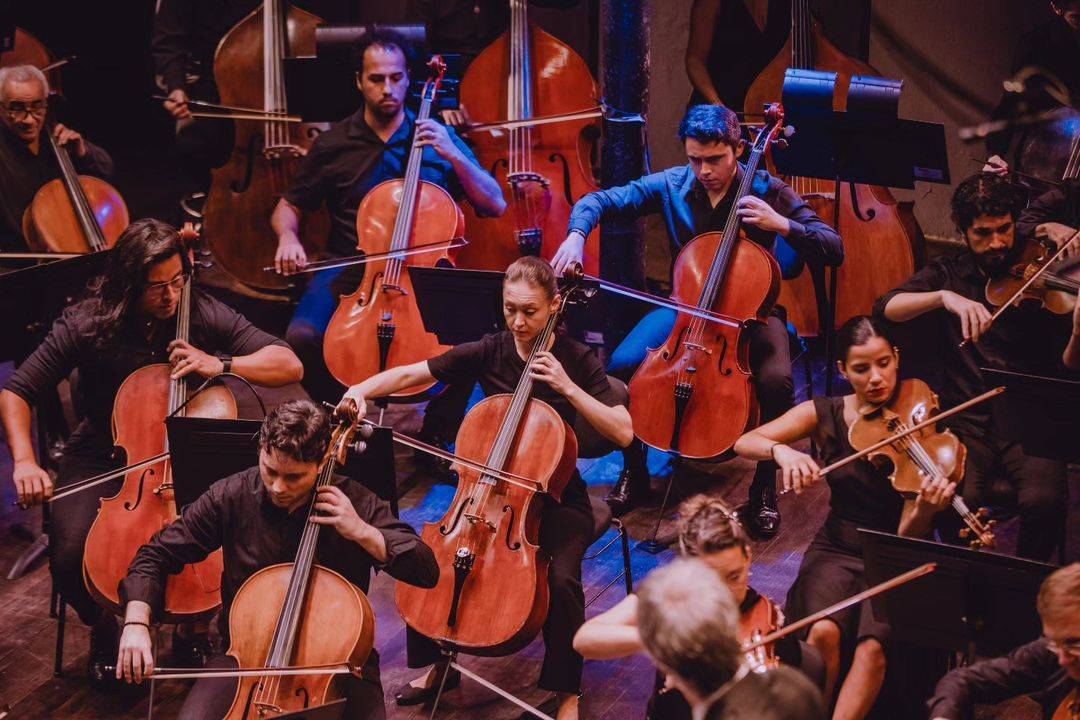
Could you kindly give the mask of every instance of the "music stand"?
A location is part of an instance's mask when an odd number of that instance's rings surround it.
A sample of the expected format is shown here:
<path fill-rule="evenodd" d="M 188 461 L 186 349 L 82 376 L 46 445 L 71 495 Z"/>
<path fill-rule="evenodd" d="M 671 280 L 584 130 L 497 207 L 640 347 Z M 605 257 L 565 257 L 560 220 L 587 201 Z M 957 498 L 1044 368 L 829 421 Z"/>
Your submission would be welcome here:
<path fill-rule="evenodd" d="M 344 714 L 346 699 L 340 699 L 313 708 L 309 708 L 276 716 L 277 720 L 342 720 Z"/>
<path fill-rule="evenodd" d="M 1080 449 L 1077 442 L 1075 409 L 1080 406 L 1080 381 L 1051 378 L 988 368 L 981 368 L 988 387 L 1003 385 L 1008 390 L 992 403 L 994 422 L 1002 438 L 1020 443 L 1025 454 L 1070 462 L 1080 459 Z"/>
<path fill-rule="evenodd" d="M 890 624 L 895 636 L 913 644 L 967 654 L 989 656 L 999 655 L 1038 637 L 1041 632 L 1041 622 L 1035 608 L 1035 600 L 1042 582 L 1056 567 L 1045 563 L 859 528 L 865 562 L 867 584 L 872 585 L 929 562 L 937 563 L 936 571 L 911 584 L 871 599 L 875 618 Z"/>
<path fill-rule="evenodd" d="M 501 291 L 504 273 L 495 271 L 465 270 L 438 267 L 430 268 L 409 265 L 408 270 L 416 295 L 417 304 L 426 330 L 436 335 L 442 344 L 451 345 L 478 340 L 486 334 L 498 331 L 506 327 L 502 312 Z"/>

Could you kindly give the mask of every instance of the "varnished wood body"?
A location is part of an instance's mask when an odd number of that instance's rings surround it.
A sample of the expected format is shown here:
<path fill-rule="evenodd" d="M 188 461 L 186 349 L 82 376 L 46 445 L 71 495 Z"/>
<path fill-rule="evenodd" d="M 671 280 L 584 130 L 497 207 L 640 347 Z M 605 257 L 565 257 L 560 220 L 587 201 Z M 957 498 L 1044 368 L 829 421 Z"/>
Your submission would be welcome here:
<path fill-rule="evenodd" d="M 679 375 L 693 366 L 693 392 L 685 411 L 677 450 L 684 457 L 696 459 L 714 458 L 729 450 L 740 435 L 757 421 L 757 407 L 751 383 L 746 332 L 679 313 L 673 329 L 662 346 L 650 350 L 629 384 L 631 414 L 636 436 L 650 446 L 669 452 L 676 422 L 675 387 Z M 722 290 L 711 310 L 738 321 L 764 321 L 775 303 L 779 288 L 779 267 L 771 254 L 745 237 L 737 242 Z M 682 303 L 697 305 L 723 233 L 711 232 L 697 236 L 681 250 L 674 265 L 672 298 Z M 689 328 L 705 323 L 699 343 L 707 350 L 687 348 L 683 342 Z"/>
<path fill-rule="evenodd" d="M 54 56 L 45 45 L 32 34 L 16 26 L 12 50 L 0 53 L 0 67 L 9 67 L 19 65 L 31 65 L 39 69 L 43 69 L 52 64 L 55 60 Z M 46 72 L 51 92 L 61 95 L 59 68 Z"/>
<path fill-rule="evenodd" d="M 265 144 L 263 121 L 235 121 L 234 147 L 227 163 L 212 171 L 212 181 L 205 205 L 202 233 L 212 249 L 215 260 L 236 279 L 252 287 L 264 290 L 283 290 L 289 285 L 286 279 L 262 268 L 273 265 L 278 241 L 270 225 L 270 216 L 299 162 L 299 158 L 266 159 L 263 152 Z M 231 29 L 221 40 L 215 54 L 214 73 L 222 104 L 250 108 L 264 108 L 263 81 L 263 12 L 260 7 Z M 321 19 L 299 8 L 289 7 L 287 24 L 288 50 L 294 56 L 315 55 L 314 31 Z M 300 237 L 309 257 L 316 257 L 325 246 L 329 223 L 325 211 L 306 216 Z M 317 125 L 288 123 L 289 142 L 306 152 L 319 132 Z M 226 122 L 221 120 L 198 120 L 202 122 Z"/>
<path fill-rule="evenodd" d="M 538 226 L 542 229 L 541 257 L 550 260 L 565 237 L 572 203 L 598 187 L 592 171 L 591 159 L 600 126 L 597 118 L 534 126 L 529 133 L 531 139 L 529 168 L 550 183 L 545 190 L 538 182 L 528 185 L 521 194 L 515 194 L 507 179 L 511 131 L 473 133 L 469 136 L 480 164 L 498 180 L 510 207 L 500 218 L 480 218 L 470 206 L 465 208 L 466 236 L 470 243 L 459 252 L 460 267 L 502 271 L 521 255 L 515 233 L 521 229 Z M 533 86 L 531 90 L 533 118 L 592 109 L 600 93 L 585 61 L 568 46 L 532 23 L 530 30 Z M 484 123 L 507 120 L 511 39 L 508 31 L 486 48 L 472 61 L 461 82 L 460 99 L 474 121 Z M 599 229 L 587 237 L 584 260 L 585 272 L 595 276 L 599 274 Z"/>
<path fill-rule="evenodd" d="M 500 481 L 491 488 L 482 506 L 473 507 L 469 499 L 476 491 L 479 474 L 469 468 L 455 466 L 460 478 L 453 502 L 439 523 L 425 523 L 422 540 L 434 551 L 441 572 L 435 589 L 423 589 L 401 583 L 397 584 L 397 604 L 404 621 L 421 634 L 479 655 L 500 655 L 512 653 L 528 644 L 539 631 L 547 615 L 549 599 L 547 580 L 549 563 L 537 547 L 542 497 L 537 492 Z M 548 404 L 531 399 L 523 417 L 505 471 L 541 482 L 547 493 L 557 500 L 574 472 L 577 455 L 577 440 L 572 430 Z M 471 409 L 462 424 L 456 439 L 456 454 L 466 459 L 485 464 L 513 395 L 490 396 Z M 455 627 L 446 625 L 454 595 L 455 553 L 462 547 L 471 548 L 477 559 L 464 585 Z M 486 517 L 495 527 L 465 519 L 466 512 Z"/>
<path fill-rule="evenodd" d="M 747 611 L 741 614 L 739 624 L 739 640 L 744 646 L 750 644 L 782 627 L 782 615 L 778 607 L 768 598 L 764 596 L 759 596 L 758 602 Z M 775 652 L 775 644 L 769 644 L 746 654 L 747 662 L 757 671 L 764 671 L 780 666 L 780 661 Z"/>
<path fill-rule="evenodd" d="M 1010 267 L 1008 272 L 999 277 L 992 278 L 987 281 L 985 294 L 988 302 L 995 307 L 1000 307 L 1009 301 L 1031 277 L 1043 267 L 1056 252 L 1056 248 L 1040 241 L 1028 240 L 1019 260 Z M 1057 314 L 1073 313 L 1076 301 L 1076 294 L 1067 291 L 1053 288 L 1046 283 L 1044 274 L 1025 290 L 1023 294 L 1014 301 L 1014 306 L 1019 306 L 1021 302 L 1028 301 L 1037 302 L 1051 312 Z"/>
<path fill-rule="evenodd" d="M 359 668 L 367 659 L 373 646 L 375 627 L 374 613 L 365 594 L 338 573 L 317 565 L 313 569 L 290 667 L 348 663 Z M 264 667 L 295 565 L 287 563 L 264 568 L 247 579 L 238 591 L 229 613 L 230 641 L 229 655 L 236 659 L 240 668 Z M 249 704 L 257 696 L 269 700 L 284 712 L 294 712 L 324 704 L 343 696 L 333 674 L 284 676 L 273 678 L 244 677 L 239 679 L 237 693 L 224 720 L 253 720 L 260 717 L 275 717 L 278 713 L 261 715 Z M 259 694 L 260 683 L 276 688 L 272 694 Z"/>
<path fill-rule="evenodd" d="M 172 483 L 170 463 L 167 459 L 149 467 L 128 473 L 118 494 L 101 500 L 101 507 L 86 539 L 83 569 L 87 587 L 98 602 L 113 613 L 123 614 L 118 594 L 118 583 L 126 576 L 128 567 L 138 549 L 156 533 L 179 517 L 172 490 L 162 488 L 162 483 Z M 126 463 L 133 464 L 163 452 L 166 447 L 166 418 L 168 407 L 170 370 L 168 364 L 154 364 L 135 370 L 120 386 L 114 403 L 113 428 L 116 445 L 126 450 Z M 166 586 L 164 622 L 181 622 L 211 615 L 220 604 L 221 553 L 219 549 L 201 563 L 186 566 L 181 573 L 169 576 Z M 222 386 L 212 386 L 197 396 L 184 411 L 190 417 L 236 418 L 236 403 L 231 391 Z"/>
<path fill-rule="evenodd" d="M 341 384 L 352 385 L 380 372 L 380 353 L 377 334 L 379 323 L 392 322 L 396 327 L 386 364 L 386 369 L 428 359 L 450 348 L 438 343 L 436 336 L 425 331 L 407 269 L 403 266 L 396 284 L 405 292 L 382 291 L 386 271 L 392 262 L 384 260 L 366 265 L 363 284 L 353 293 L 342 297 L 324 335 L 324 358 L 331 373 Z M 404 184 L 403 180 L 388 180 L 373 188 L 361 202 L 357 213 L 358 249 L 368 253 L 378 253 L 390 251 Z M 464 224 L 461 210 L 445 190 L 431 183 L 420 181 L 416 214 L 409 246 L 443 242 L 462 236 Z M 404 264 L 428 267 L 451 262 L 447 253 L 430 252 L 417 254 L 398 260 Z M 404 389 L 393 396 L 402 399 L 416 396 L 431 386 L 425 385 Z"/>
<path fill-rule="evenodd" d="M 24 238 L 31 249 L 36 252 L 85 253 L 93 251 L 90 242 L 83 230 L 63 180 L 55 179 L 42 186 L 37 192 L 31 204 L 24 212 L 22 224 Z M 109 183 L 96 177 L 79 175 L 78 180 L 110 249 L 130 222 L 128 210 L 124 201 L 117 190 Z"/>

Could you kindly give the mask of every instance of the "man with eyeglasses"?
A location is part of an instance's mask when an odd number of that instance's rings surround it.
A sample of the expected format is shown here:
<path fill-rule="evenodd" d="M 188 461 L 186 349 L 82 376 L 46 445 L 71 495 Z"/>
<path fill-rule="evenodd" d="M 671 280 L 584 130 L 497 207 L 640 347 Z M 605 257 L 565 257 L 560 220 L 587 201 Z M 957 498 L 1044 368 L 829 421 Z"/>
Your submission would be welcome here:
<path fill-rule="evenodd" d="M 0 68 L 0 251 L 18 251 L 27 249 L 22 233 L 22 216 L 40 187 L 59 176 L 58 160 L 43 141 L 42 133 L 45 128 L 49 89 L 46 77 L 38 68 L 27 65 Z M 113 173 L 113 162 L 107 152 L 86 140 L 76 131 L 57 123 L 52 131 L 60 144 L 68 149 L 78 173 L 107 177 Z"/>
<path fill-rule="evenodd" d="M 1042 620 L 1043 637 L 1020 647 L 1003 657 L 982 661 L 951 671 L 938 683 L 934 697 L 928 702 L 931 720 L 962 720 L 973 716 L 975 704 L 997 703 L 1021 695 L 1030 695 L 1039 703 L 1046 718 L 1059 717 L 1055 713 L 1063 707 L 1074 704 L 1073 714 L 1063 713 L 1061 717 L 1076 717 L 1080 710 L 1080 562 L 1075 562 L 1052 573 L 1042 584 L 1035 604 Z"/>
<path fill-rule="evenodd" d="M 256 328 L 240 314 L 196 288 L 191 293 L 189 342 L 174 339 L 181 291 L 192 273 L 189 251 L 176 229 L 158 220 L 144 219 L 131 224 L 119 237 L 108 258 L 105 273 L 92 284 L 86 298 L 67 308 L 39 347 L 19 367 L 0 394 L 0 415 L 13 458 L 13 480 L 19 503 L 26 508 L 49 500 L 55 489 L 49 473 L 39 466 L 31 439 L 31 410 L 48 391 L 77 371 L 77 381 L 72 382 L 73 404 L 84 417 L 64 444 L 56 484 L 57 489 L 122 466 L 113 446 L 112 410 L 119 387 L 132 372 L 151 363 L 170 363 L 174 379 L 188 377 L 194 384 L 228 371 L 260 386 L 280 386 L 300 381 L 303 365 L 285 342 Z M 94 685 L 106 688 L 111 682 L 103 667 L 115 660 L 118 637 L 115 618 L 96 604 L 85 587 L 82 564 L 85 540 L 103 497 L 115 496 L 122 484 L 122 477 L 53 503 L 49 533 L 50 566 L 55 588 L 92 630 L 88 672 Z M 188 665 L 201 653 L 200 641 L 175 639 L 174 658 Z"/>

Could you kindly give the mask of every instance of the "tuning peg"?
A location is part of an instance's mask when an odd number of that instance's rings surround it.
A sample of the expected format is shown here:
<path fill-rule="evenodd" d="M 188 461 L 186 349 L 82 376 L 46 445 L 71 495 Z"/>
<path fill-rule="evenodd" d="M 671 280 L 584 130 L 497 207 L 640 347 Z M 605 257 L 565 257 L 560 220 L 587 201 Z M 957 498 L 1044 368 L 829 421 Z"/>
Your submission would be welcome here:
<path fill-rule="evenodd" d="M 964 539 L 968 538 L 971 534 L 971 529 L 967 527 L 960 529 L 958 533 L 959 537 Z M 979 542 L 976 539 L 975 542 Z"/>
<path fill-rule="evenodd" d="M 786 139 L 781 138 L 775 141 L 774 140 L 774 145 L 780 150 L 786 150 L 789 145 Z"/>
<path fill-rule="evenodd" d="M 796 131 L 793 125 L 788 125 L 783 127 L 781 133 L 785 138 L 789 138 L 793 136 Z"/>
<path fill-rule="evenodd" d="M 359 455 L 365 452 L 367 448 L 367 443 L 362 440 L 354 440 L 349 446 L 349 450 L 354 453 Z"/>

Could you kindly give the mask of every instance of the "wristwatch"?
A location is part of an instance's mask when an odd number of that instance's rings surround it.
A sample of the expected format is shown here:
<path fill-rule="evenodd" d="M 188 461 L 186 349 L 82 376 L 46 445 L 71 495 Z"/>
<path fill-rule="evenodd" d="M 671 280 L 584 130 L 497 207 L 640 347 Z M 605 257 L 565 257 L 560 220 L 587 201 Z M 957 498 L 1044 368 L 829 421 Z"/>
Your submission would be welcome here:
<path fill-rule="evenodd" d="M 225 355 L 219 357 L 223 365 L 222 373 L 230 373 L 233 359 L 232 356 Z"/>

